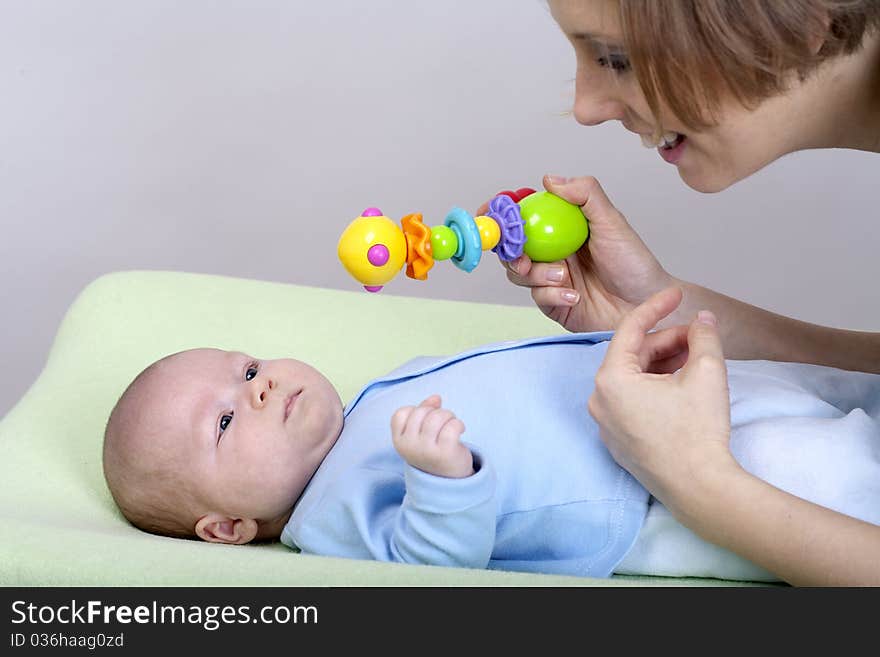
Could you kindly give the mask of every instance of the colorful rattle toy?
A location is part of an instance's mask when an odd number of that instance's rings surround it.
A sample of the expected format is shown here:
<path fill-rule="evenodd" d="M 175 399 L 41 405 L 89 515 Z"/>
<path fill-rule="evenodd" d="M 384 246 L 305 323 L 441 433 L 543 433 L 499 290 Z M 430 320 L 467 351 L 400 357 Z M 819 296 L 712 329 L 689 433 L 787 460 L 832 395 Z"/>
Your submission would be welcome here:
<path fill-rule="evenodd" d="M 487 215 L 474 217 L 461 208 L 455 207 L 449 212 L 442 225 L 429 227 L 422 223 L 422 214 L 409 214 L 401 219 L 402 230 L 376 207 L 369 207 L 344 230 L 338 243 L 338 256 L 347 271 L 370 292 L 377 292 L 398 274 L 405 263 L 407 277 L 424 281 L 435 260 L 450 260 L 463 271 L 470 272 L 478 265 L 483 251 L 491 249 L 503 261 L 512 261 L 524 252 L 535 262 L 552 262 L 564 259 L 579 249 L 589 237 L 589 225 L 580 208 L 553 194 L 522 188 L 515 191 L 502 191 L 490 201 Z"/>

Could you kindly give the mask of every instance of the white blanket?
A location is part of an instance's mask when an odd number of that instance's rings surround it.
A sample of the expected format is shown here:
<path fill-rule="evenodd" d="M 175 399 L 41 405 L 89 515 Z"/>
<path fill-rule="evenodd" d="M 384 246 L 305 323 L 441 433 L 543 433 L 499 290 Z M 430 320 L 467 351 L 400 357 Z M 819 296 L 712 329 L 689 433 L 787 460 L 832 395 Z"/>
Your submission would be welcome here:
<path fill-rule="evenodd" d="M 731 451 L 744 469 L 776 486 L 802 498 L 880 526 L 880 375 L 849 372 L 820 366 L 762 361 L 728 361 L 732 419 Z M 778 577 L 724 549 L 711 545 L 677 522 L 663 505 L 654 500 L 636 543 L 614 572 L 624 574 L 707 577 L 759 581 L 775 581 Z"/>

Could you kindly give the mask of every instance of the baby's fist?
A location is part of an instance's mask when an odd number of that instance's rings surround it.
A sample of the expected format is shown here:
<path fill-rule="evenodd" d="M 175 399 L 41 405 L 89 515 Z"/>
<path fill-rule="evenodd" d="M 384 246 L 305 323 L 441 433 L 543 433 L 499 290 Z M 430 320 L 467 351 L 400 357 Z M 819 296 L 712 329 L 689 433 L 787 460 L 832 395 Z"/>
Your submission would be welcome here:
<path fill-rule="evenodd" d="M 464 424 L 450 411 L 441 407 L 441 399 L 439 395 L 432 395 L 416 407 L 410 406 L 400 408 L 393 415 L 391 421 L 392 439 L 395 448 L 404 460 L 412 466 L 434 475 L 453 478 L 462 478 L 474 474 L 473 457 L 469 449 L 461 443 L 460 436 L 465 430 Z"/>

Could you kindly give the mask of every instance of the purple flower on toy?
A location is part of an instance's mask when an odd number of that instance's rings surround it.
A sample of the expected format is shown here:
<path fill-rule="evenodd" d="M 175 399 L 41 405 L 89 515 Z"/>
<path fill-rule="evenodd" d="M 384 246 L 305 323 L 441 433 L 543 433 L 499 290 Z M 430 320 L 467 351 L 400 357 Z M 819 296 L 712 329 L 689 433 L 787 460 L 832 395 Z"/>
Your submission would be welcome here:
<path fill-rule="evenodd" d="M 520 211 L 519 205 L 508 196 L 501 194 L 492 199 L 489 204 L 487 215 L 498 223 L 501 235 L 498 244 L 492 249 L 502 261 L 511 261 L 519 257 L 522 253 L 526 239 L 523 227 L 524 223 Z"/>

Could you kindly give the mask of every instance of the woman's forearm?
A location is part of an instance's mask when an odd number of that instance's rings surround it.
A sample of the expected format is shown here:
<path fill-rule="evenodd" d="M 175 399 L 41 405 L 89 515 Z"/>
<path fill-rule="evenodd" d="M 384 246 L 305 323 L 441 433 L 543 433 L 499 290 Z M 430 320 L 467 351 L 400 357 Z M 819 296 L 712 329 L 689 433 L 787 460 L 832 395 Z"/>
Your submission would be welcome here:
<path fill-rule="evenodd" d="M 880 373 L 880 333 L 854 331 L 825 327 L 782 316 L 694 284 L 683 282 L 679 284 L 685 294 L 678 310 L 661 323 L 660 328 L 690 322 L 698 310 L 709 309 L 717 316 L 726 359 L 755 359 L 809 363 L 865 372 Z"/>
<path fill-rule="evenodd" d="M 720 545 L 763 567 L 791 584 L 801 586 L 880 586 L 880 526 L 870 524 L 811 503 L 782 491 L 738 468 L 732 468 L 724 474 L 706 477 L 695 492 L 692 487 L 677 509 L 673 500 L 669 507 L 683 523 L 710 542 Z"/>

